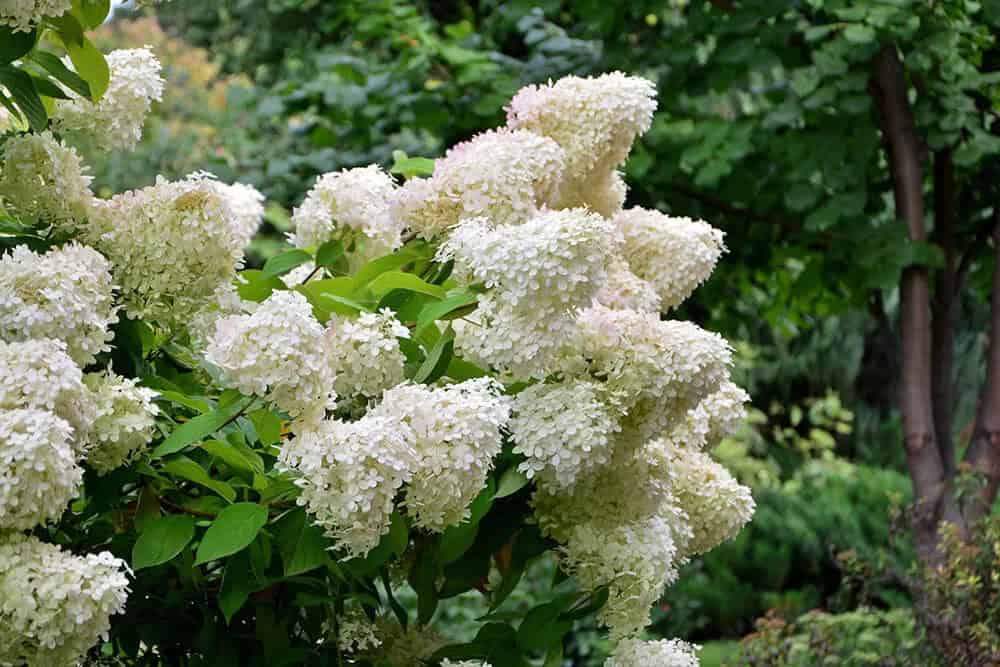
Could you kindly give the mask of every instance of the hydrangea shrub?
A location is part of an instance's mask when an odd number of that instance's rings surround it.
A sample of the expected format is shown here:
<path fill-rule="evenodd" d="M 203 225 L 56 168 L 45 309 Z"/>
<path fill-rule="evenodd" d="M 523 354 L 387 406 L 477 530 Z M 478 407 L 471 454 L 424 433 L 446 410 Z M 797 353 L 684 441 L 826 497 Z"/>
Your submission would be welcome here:
<path fill-rule="evenodd" d="M 753 515 L 753 498 L 707 451 L 740 422 L 747 395 L 728 380 L 733 353 L 722 337 L 666 315 L 706 279 L 725 250 L 721 233 L 706 223 L 623 206 L 627 187 L 618 171 L 656 108 L 653 84 L 621 73 L 529 86 L 510 100 L 507 125 L 460 143 L 435 163 L 404 158 L 389 174 L 377 165 L 321 175 L 294 212 L 290 248 L 258 270 L 243 270 L 243 251 L 264 213 L 259 192 L 200 173 L 99 200 L 73 142 L 94 140 L 113 150 L 130 149 L 141 136 L 142 118 L 163 90 L 155 54 L 142 49 L 94 57 L 84 32 L 107 2 L 17 2 L 0 10 L 0 36 L 12 39 L 0 99 L 8 109 L 0 159 L 0 665 L 73 665 L 87 660 L 149 665 L 296 664 L 482 667 L 561 664 L 563 641 L 577 620 L 595 618 L 617 645 L 607 667 L 697 665 L 696 648 L 678 640 L 644 640 L 650 610 L 685 561 L 733 537 Z M 485 596 L 492 609 L 474 638 L 443 637 L 434 627 L 435 611 L 469 590 Z M 532 561 L 556 557 L 560 573 L 544 603 L 523 612 L 504 605 Z M 394 593 L 405 585 L 416 591 L 416 609 L 401 607 Z M 61 45 L 69 54 L 63 61 L 48 51 Z"/>

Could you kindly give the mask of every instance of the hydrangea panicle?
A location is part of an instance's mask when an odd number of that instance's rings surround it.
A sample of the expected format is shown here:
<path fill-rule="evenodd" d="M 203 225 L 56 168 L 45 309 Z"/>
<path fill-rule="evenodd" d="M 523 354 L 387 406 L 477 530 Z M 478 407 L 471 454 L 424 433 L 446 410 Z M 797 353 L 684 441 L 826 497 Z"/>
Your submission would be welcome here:
<path fill-rule="evenodd" d="M 400 349 L 398 339 L 410 337 L 409 329 L 397 320 L 391 310 L 384 309 L 378 313 L 363 312 L 355 318 L 333 315 L 326 325 L 330 351 L 329 356 L 332 371 L 335 377 L 333 386 L 338 395 L 349 396 L 379 397 L 384 390 L 403 382 L 405 358 Z"/>
<path fill-rule="evenodd" d="M 138 386 L 138 381 L 117 375 L 111 369 L 101 373 L 92 373 L 84 377 L 84 382 L 92 394 L 96 415 L 91 431 L 86 461 L 88 466 L 103 474 L 128 463 L 141 453 L 154 437 L 155 418 L 159 411 L 153 400 L 157 394 L 154 390 Z"/>

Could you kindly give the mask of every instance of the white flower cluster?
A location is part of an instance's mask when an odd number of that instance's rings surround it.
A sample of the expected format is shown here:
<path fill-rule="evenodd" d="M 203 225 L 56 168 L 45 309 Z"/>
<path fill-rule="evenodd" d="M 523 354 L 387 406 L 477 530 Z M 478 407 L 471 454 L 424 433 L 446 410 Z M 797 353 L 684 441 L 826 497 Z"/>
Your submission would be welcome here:
<path fill-rule="evenodd" d="M 265 199 L 264 195 L 251 185 L 237 182 L 230 185 L 219 183 L 220 189 L 227 200 L 232 213 L 237 236 L 240 240 L 243 247 L 248 245 L 263 221 L 265 210 L 264 205 Z"/>
<path fill-rule="evenodd" d="M 101 638 L 106 638 L 110 627 L 110 616 L 124 610 L 129 585 L 127 564 L 107 552 L 79 557 L 64 551 L 57 546 L 43 543 L 33 536 L 11 535 L 0 543 L 0 664 L 69 667 L 79 664 L 90 647 Z"/>
<path fill-rule="evenodd" d="M 477 660 L 467 660 L 455 662 L 445 658 L 441 663 L 441 667 L 492 667 L 490 663 Z"/>
<path fill-rule="evenodd" d="M 25 530 L 58 518 L 64 512 L 69 501 L 77 495 L 83 472 L 77 461 L 78 456 L 73 446 L 73 429 L 66 421 L 47 411 L 35 409 L 1 409 L 0 414 L 0 533 L 6 530 Z M 6 599 L 0 596 L 0 611 Z M 0 556 L 0 566 L 6 565 Z"/>
<path fill-rule="evenodd" d="M 84 98 L 69 90 L 65 91 L 70 99 L 56 101 L 55 111 L 52 115 L 53 126 L 57 131 L 74 136 L 83 136 L 105 149 L 117 148 L 132 149 L 141 137 L 143 124 L 153 101 L 159 101 L 162 97 L 164 82 L 160 75 L 161 65 L 150 49 L 146 48 L 114 50 L 106 56 L 110 72 L 110 83 L 103 97 L 96 103 Z"/>
<path fill-rule="evenodd" d="M 684 420 L 665 436 L 678 445 L 710 450 L 724 438 L 732 434 L 746 418 L 745 404 L 749 401 L 749 396 L 742 388 L 730 381 L 724 381 L 718 390 L 704 398 L 696 407 L 689 411 Z"/>
<path fill-rule="evenodd" d="M 405 509 L 419 527 L 438 532 L 467 518 L 468 506 L 483 487 L 493 459 L 503 446 L 501 430 L 509 417 L 509 401 L 498 394 L 500 386 L 491 379 L 478 379 L 439 388 L 404 383 L 384 393 L 382 402 L 358 421 L 323 420 L 305 423 L 296 437 L 284 447 L 279 458 L 283 466 L 296 472 L 302 492 L 299 500 L 334 540 L 351 555 L 363 555 L 376 546 L 388 530 L 397 492 L 407 483 Z"/>
<path fill-rule="evenodd" d="M 188 315 L 207 305 L 220 285 L 230 282 L 242 261 L 243 239 L 238 231 L 239 225 L 227 198 L 208 174 L 194 174 L 181 181 L 171 182 L 159 178 L 153 186 L 121 194 L 96 204 L 91 242 L 112 261 L 114 277 L 119 284 L 125 308 L 131 318 L 156 322 L 169 327 L 181 325 Z"/>
<path fill-rule="evenodd" d="M 186 327 L 192 347 L 202 353 L 215 332 L 217 322 L 225 317 L 243 314 L 254 311 L 257 304 L 253 302 L 245 301 L 241 299 L 234 283 L 228 282 L 218 286 L 206 303 L 191 314 L 186 323 Z M 241 277 L 237 275 L 236 281 L 240 281 Z"/>
<path fill-rule="evenodd" d="M 6 25 L 12 28 L 14 32 L 28 32 L 45 17 L 59 17 L 71 9 L 71 0 L 3 0 L 0 4 L 0 25 Z"/>
<path fill-rule="evenodd" d="M 336 640 L 338 648 L 345 653 L 352 654 L 374 650 L 382 643 L 377 634 L 377 629 L 375 625 L 365 614 L 361 609 L 349 609 L 345 614 L 338 618 L 338 630 Z"/>
<path fill-rule="evenodd" d="M 582 312 L 577 321 L 576 337 L 569 347 L 563 363 L 567 375 L 601 378 L 609 399 L 629 415 L 625 425 L 640 442 L 659 435 L 683 419 L 688 411 L 709 394 L 715 391 L 727 377 L 732 358 L 731 348 L 722 337 L 684 321 L 660 321 L 657 315 L 627 310 L 613 311 L 601 306 L 595 306 Z"/>
<path fill-rule="evenodd" d="M 433 175 L 428 179 L 411 179 L 397 192 L 392 205 L 393 216 L 424 238 L 430 241 L 466 218 L 485 217 L 496 225 L 519 224 L 534 216 L 538 210 L 538 204 L 554 199 L 564 167 L 564 152 L 554 141 L 531 132 L 503 129 L 485 132 L 452 147 L 443 158 L 436 161 Z"/>
<path fill-rule="evenodd" d="M 392 312 L 386 309 L 379 313 L 362 312 L 356 319 L 335 315 L 327 322 L 327 333 L 330 350 L 330 365 L 335 378 L 333 386 L 338 396 L 350 396 L 379 397 L 384 390 L 403 382 L 405 359 L 399 347 L 398 338 L 409 338 L 409 330 L 397 320 Z"/>
<path fill-rule="evenodd" d="M 610 657 L 606 661 L 603 667 L 696 667 L 700 664 L 697 655 L 701 647 L 674 639 L 669 639 L 654 641 L 642 641 L 635 639 L 621 641 Z"/>
<path fill-rule="evenodd" d="M 487 476 L 493 466 L 493 458 L 500 453 L 502 446 L 502 429 L 508 420 L 510 412 L 509 400 L 499 394 L 502 388 L 493 379 L 481 378 L 437 388 L 414 384 L 403 384 L 385 392 L 382 401 L 372 414 L 382 416 L 408 428 L 407 436 L 417 456 L 407 488 L 404 506 L 416 525 L 431 531 L 439 532 L 466 519 L 469 513 L 468 506 L 484 487 Z"/>
<path fill-rule="evenodd" d="M 377 545 L 380 539 L 389 529 L 394 497 L 415 466 L 417 455 L 410 443 L 408 428 L 390 417 L 368 415 L 355 422 L 324 420 L 308 425 L 282 448 L 279 458 L 281 465 L 294 471 L 298 476 L 296 482 L 303 491 L 296 502 L 303 504 L 339 547 L 352 556 L 364 555 Z"/>
<path fill-rule="evenodd" d="M 673 452 L 673 465 L 676 477 L 673 490 L 678 506 L 685 514 L 693 533 L 683 550 L 685 556 L 701 554 L 734 537 L 752 517 L 755 507 L 750 489 L 738 483 L 724 467 L 712 459 L 707 453 L 690 448 L 675 448 Z"/>
<path fill-rule="evenodd" d="M 293 211 L 292 220 L 295 230 L 290 239 L 298 247 L 318 246 L 332 240 L 341 241 L 346 249 L 354 247 L 349 257 L 357 264 L 388 253 L 400 246 L 402 227 L 389 212 L 389 201 L 395 189 L 394 180 L 376 165 L 322 174 L 307 194 L 302 204 Z"/>
<path fill-rule="evenodd" d="M 71 427 L 77 453 L 83 454 L 95 413 L 93 404 L 83 380 L 82 371 L 67 354 L 65 344 L 61 341 L 50 339 L 38 339 L 11 343 L 0 342 L 0 410 L 24 408 L 44 410 L 63 420 Z"/>
<path fill-rule="evenodd" d="M 661 298 L 652 284 L 636 275 L 629 267 L 628 263 L 624 259 L 616 258 L 609 263 L 606 283 L 598 293 L 596 299 L 598 303 L 613 310 L 633 310 L 643 312 L 659 313 L 661 309 Z"/>
<path fill-rule="evenodd" d="M 52 338 L 64 341 L 71 357 L 81 365 L 92 363 L 98 353 L 109 350 L 112 335 L 108 330 L 109 325 L 117 321 L 117 309 L 114 305 L 114 287 L 108 261 L 99 253 L 88 247 L 73 243 L 40 255 L 24 246 L 16 246 L 12 252 L 0 258 L 0 340 L 19 341 L 41 338 Z"/>
<path fill-rule="evenodd" d="M 157 392 L 138 386 L 137 380 L 122 377 L 109 370 L 101 373 L 88 374 L 84 379 L 84 383 L 91 392 L 95 415 L 89 439 L 91 444 L 87 452 L 87 464 L 99 473 L 104 473 L 129 463 L 150 443 L 154 435 L 155 418 L 159 411 L 153 401 Z"/>
<path fill-rule="evenodd" d="M 565 488 L 572 486 L 579 478 L 606 465 L 609 461 L 615 433 L 619 431 L 618 416 L 602 399 L 602 389 L 595 383 L 587 381 L 573 381 L 560 384 L 535 384 L 523 390 L 514 399 L 513 415 L 509 426 L 515 446 L 513 451 L 527 457 L 518 467 L 530 478 L 537 476 L 547 485 Z"/>
<path fill-rule="evenodd" d="M 29 220 L 35 220 L 58 231 L 71 232 L 83 223 L 88 214 L 93 195 L 90 189 L 92 179 L 76 150 L 55 138 L 49 131 L 37 134 L 25 134 L 11 137 L 2 145 L 2 164 L 0 168 L 0 196 L 15 212 Z"/>
<path fill-rule="evenodd" d="M 515 129 L 525 129 L 553 140 L 565 151 L 565 169 L 556 207 L 588 206 L 606 217 L 615 212 L 624 200 L 625 188 L 616 170 L 625 160 L 636 137 L 650 128 L 656 106 L 654 85 L 648 80 L 614 72 L 594 78 L 566 77 L 547 85 L 525 87 L 516 94 L 507 108 L 508 126 Z"/>
<path fill-rule="evenodd" d="M 205 351 L 206 359 L 220 368 L 224 384 L 234 387 L 245 394 L 264 397 L 289 414 L 299 414 L 319 404 L 325 405 L 333 401 L 333 369 L 329 357 L 325 328 L 313 317 L 312 308 L 304 296 L 297 292 L 280 290 L 275 292 L 251 314 L 230 315 L 219 319 Z"/>
<path fill-rule="evenodd" d="M 676 307 L 710 276 L 725 249 L 722 232 L 703 221 L 668 216 L 658 211 L 632 207 L 617 214 L 613 221 L 624 237 L 623 254 L 632 270 L 637 276 L 651 283 L 660 297 L 664 307 Z"/>
<path fill-rule="evenodd" d="M 484 218 L 466 219 L 455 228 L 437 253 L 440 260 L 455 258 L 457 276 L 471 282 L 480 282 L 492 290 L 480 302 L 477 317 L 481 326 L 465 326 L 457 328 L 456 345 L 473 357 L 511 375 L 544 377 L 550 369 L 552 357 L 571 328 L 578 308 L 589 306 L 606 278 L 608 257 L 616 251 L 618 240 L 611 225 L 601 217 L 584 209 L 570 209 L 541 213 L 523 224 L 493 226 Z"/>

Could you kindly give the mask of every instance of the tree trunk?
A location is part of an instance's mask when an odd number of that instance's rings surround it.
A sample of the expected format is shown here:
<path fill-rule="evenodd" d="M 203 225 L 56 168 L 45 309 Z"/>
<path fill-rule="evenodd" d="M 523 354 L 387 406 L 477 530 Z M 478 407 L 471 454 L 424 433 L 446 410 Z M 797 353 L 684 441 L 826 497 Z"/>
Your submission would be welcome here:
<path fill-rule="evenodd" d="M 955 458 L 953 428 L 955 327 L 956 319 L 956 291 L 955 204 L 954 168 L 951 151 L 946 149 L 934 154 L 934 240 L 943 250 L 945 264 L 936 273 L 932 328 L 932 349 L 933 415 L 937 441 L 946 478 L 952 478 L 955 472 Z"/>
<path fill-rule="evenodd" d="M 994 213 L 993 248 L 996 263 L 994 269 L 991 300 L 991 327 L 987 355 L 987 374 L 977 413 L 974 433 L 965 457 L 973 472 L 982 476 L 983 486 L 966 508 L 966 519 L 971 522 L 987 513 L 1000 487 L 1000 211 Z"/>
<path fill-rule="evenodd" d="M 902 353 L 900 404 L 908 465 L 914 492 L 912 522 L 917 553 L 923 563 L 932 564 L 938 560 L 938 524 L 942 519 L 960 522 L 961 518 L 947 485 L 947 479 L 936 436 L 933 411 L 932 340 L 929 279 L 926 267 L 914 265 L 903 270 L 900 285 L 900 330 Z M 927 238 L 924 216 L 921 146 L 917 138 L 904 70 L 894 46 L 886 46 L 875 58 L 874 77 L 875 96 L 881 115 L 881 126 L 891 168 L 897 217 L 905 222 L 910 240 L 921 242 Z"/>

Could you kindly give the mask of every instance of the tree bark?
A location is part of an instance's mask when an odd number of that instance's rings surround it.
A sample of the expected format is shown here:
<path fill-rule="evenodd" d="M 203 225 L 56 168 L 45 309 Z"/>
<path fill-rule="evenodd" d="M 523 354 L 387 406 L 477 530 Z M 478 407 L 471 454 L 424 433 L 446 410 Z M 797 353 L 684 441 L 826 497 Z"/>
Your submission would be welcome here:
<path fill-rule="evenodd" d="M 900 283 L 900 329 L 902 353 L 900 407 L 904 431 L 904 442 L 915 499 L 912 520 L 917 553 L 923 563 L 932 564 L 938 560 L 938 524 L 941 519 L 961 521 L 952 497 L 948 491 L 945 471 L 936 437 L 933 410 L 931 356 L 932 340 L 929 279 L 926 266 L 912 265 L 903 270 Z M 874 83 L 876 99 L 881 116 L 881 128 L 890 163 L 897 216 L 905 223 L 911 241 L 925 241 L 927 237 L 924 214 L 921 148 L 916 132 L 903 66 L 893 45 L 888 45 L 876 56 L 874 64 Z"/>
<path fill-rule="evenodd" d="M 957 285 L 955 234 L 955 200 L 954 167 L 950 149 L 935 152 L 934 161 L 934 239 L 943 251 L 945 263 L 936 273 L 933 307 L 932 336 L 932 393 L 935 433 L 946 478 L 952 478 L 956 469 L 953 429 L 954 387 L 954 361 Z"/>
<path fill-rule="evenodd" d="M 991 302 L 991 327 L 987 355 L 987 374 L 977 412 L 975 427 L 971 443 L 964 458 L 974 473 L 982 476 L 983 485 L 966 507 L 966 520 L 972 522 L 987 513 L 1000 487 L 1000 211 L 994 211 L 993 250 L 996 263 L 993 276 Z"/>

